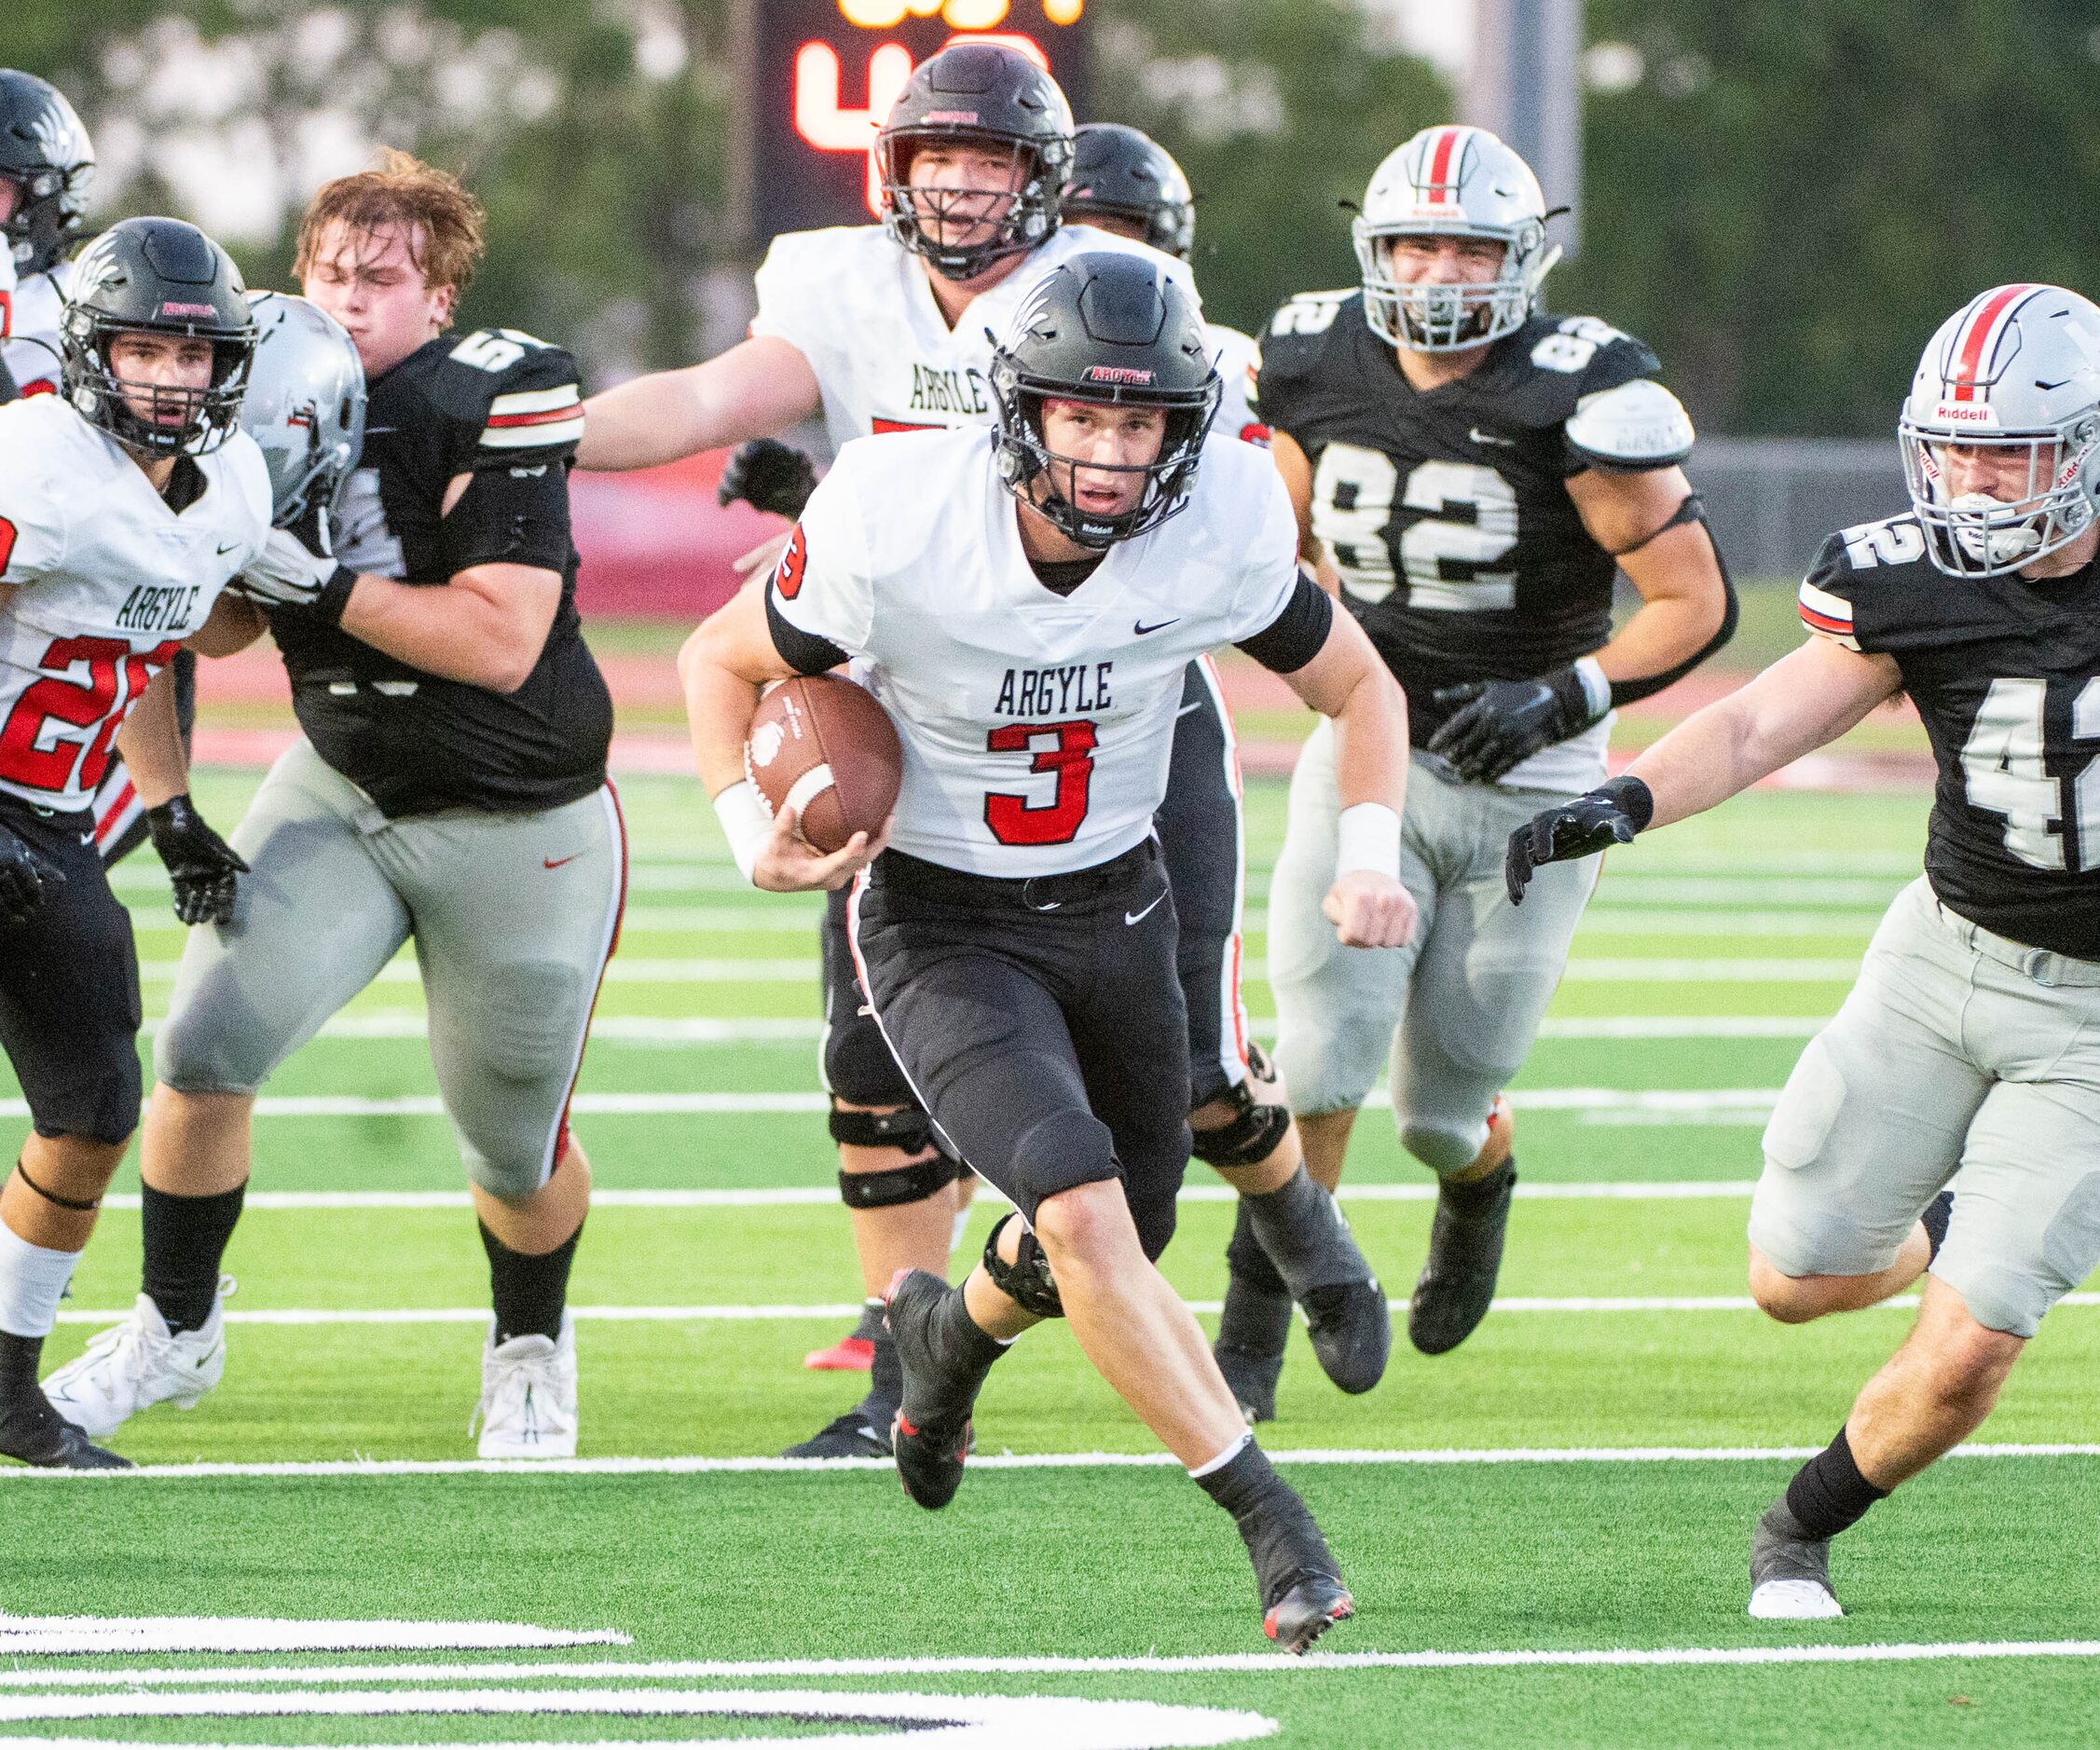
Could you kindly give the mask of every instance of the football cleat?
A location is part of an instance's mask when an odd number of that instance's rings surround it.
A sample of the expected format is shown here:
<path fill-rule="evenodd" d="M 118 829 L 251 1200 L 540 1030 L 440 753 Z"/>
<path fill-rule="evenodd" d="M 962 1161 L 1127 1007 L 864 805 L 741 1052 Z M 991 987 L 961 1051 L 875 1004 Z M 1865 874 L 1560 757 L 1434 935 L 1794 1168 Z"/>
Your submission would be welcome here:
<path fill-rule="evenodd" d="M 900 1408 L 895 1415 L 890 1437 L 903 1490 L 916 1504 L 929 1511 L 938 1511 L 951 1502 L 960 1486 L 974 1440 L 973 1424 L 966 1418 L 960 1428 L 915 1427 Z"/>
<path fill-rule="evenodd" d="M 81 1470 L 117 1470 L 132 1468 L 130 1460 L 93 1443 L 80 1427 L 62 1418 L 52 1409 L 42 1391 L 30 1381 L 24 1396 L 0 1406 L 0 1455 L 37 1468 Z"/>
<path fill-rule="evenodd" d="M 872 1416 L 870 1404 L 864 1402 L 830 1422 L 815 1435 L 784 1450 L 781 1456 L 788 1458 L 889 1458 L 892 1455 L 889 1422 Z"/>
<path fill-rule="evenodd" d="M 1276 1390 L 1284 1359 L 1283 1352 L 1264 1353 L 1219 1343 L 1212 1350 L 1217 1366 L 1249 1425 L 1274 1420 Z"/>
<path fill-rule="evenodd" d="M 1417 1283 L 1409 1308 L 1408 1334 L 1416 1349 L 1435 1356 L 1456 1348 L 1478 1326 L 1491 1306 L 1504 1244 L 1512 1191 L 1517 1174 L 1512 1158 L 1482 1179 L 1460 1189 L 1492 1196 L 1487 1207 L 1462 1213 L 1453 1206 L 1450 1186 L 1441 1187 L 1426 1262 Z"/>
<path fill-rule="evenodd" d="M 535 1333 L 496 1343 L 493 1318 L 485 1342 L 482 1393 L 470 1426 L 470 1433 L 479 1431 L 478 1455 L 483 1458 L 568 1458 L 576 1456 L 578 1436 L 578 1374 L 572 1316 L 564 1313 L 558 1341 Z"/>
<path fill-rule="evenodd" d="M 891 1442 L 902 1485 L 913 1502 L 932 1511 L 945 1507 L 958 1491 L 973 1440 L 973 1427 L 967 1410 L 959 1416 L 926 1417 L 916 1422 L 899 1406 L 892 1419 Z M 903 1372 L 906 1400 L 941 1397 L 943 1368 L 932 1323 L 934 1315 L 952 1290 L 937 1277 L 921 1270 L 899 1271 L 885 1297 L 888 1320 Z"/>
<path fill-rule="evenodd" d="M 1831 1584 L 1829 1570 L 1829 1540 L 1808 1538 L 1781 1497 L 1764 1513 L 1753 1534 L 1750 1556 L 1751 1592 L 1747 1613 L 1754 1619 L 1795 1620 L 1832 1619 L 1845 1614 Z"/>
<path fill-rule="evenodd" d="M 224 1325 L 225 1301 L 236 1290 L 233 1277 L 222 1277 L 206 1322 L 197 1330 L 171 1333 L 159 1308 L 148 1294 L 140 1292 L 127 1320 L 97 1333 L 78 1358 L 52 1373 L 43 1388 L 56 1413 L 96 1440 L 114 1434 L 130 1416 L 157 1403 L 171 1402 L 179 1410 L 192 1410 L 223 1378 L 226 1358 Z"/>
<path fill-rule="evenodd" d="M 810 1351 L 803 1358 L 803 1368 L 817 1371 L 867 1372 L 872 1368 L 875 1339 L 882 1330 L 883 1308 L 878 1301 L 866 1307 L 854 1332 L 830 1347 Z"/>
<path fill-rule="evenodd" d="M 1263 1614 L 1264 1634 L 1278 1644 L 1281 1650 L 1293 1655 L 1303 1655 L 1335 1623 L 1355 1614 L 1354 1600 L 1339 1578 L 1321 1571 L 1298 1577 Z"/>
<path fill-rule="evenodd" d="M 1374 1388 L 1381 1378 L 1389 1360 L 1392 1336 L 1392 1317 L 1382 1287 L 1375 1278 L 1326 1285 L 1308 1291 L 1300 1300 L 1314 1354 L 1332 1383 L 1346 1393 L 1360 1394 Z"/>

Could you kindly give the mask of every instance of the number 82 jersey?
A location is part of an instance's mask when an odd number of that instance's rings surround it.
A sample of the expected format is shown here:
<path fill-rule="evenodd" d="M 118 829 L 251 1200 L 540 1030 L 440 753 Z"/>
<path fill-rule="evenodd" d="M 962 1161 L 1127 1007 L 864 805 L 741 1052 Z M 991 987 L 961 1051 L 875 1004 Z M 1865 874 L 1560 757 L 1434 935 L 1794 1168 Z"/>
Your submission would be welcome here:
<path fill-rule="evenodd" d="M 2012 940 L 2084 959 L 2100 960 L 2100 563 L 2058 580 L 1950 578 L 1929 563 L 1926 532 L 1907 514 L 1839 531 L 1827 540 L 1800 592 L 1800 613 L 1809 631 L 1851 649 L 1893 659 L 1924 722 L 1939 770 L 1926 855 L 1926 871 L 1940 900 L 1962 916 Z"/>
<path fill-rule="evenodd" d="M 1609 639 L 1614 560 L 1588 536 L 1564 482 L 1597 462 L 1571 442 L 1565 425 L 1587 398 L 1654 374 L 1658 361 L 1642 343 L 1592 318 L 1538 315 L 1501 340 L 1467 376 L 1421 392 L 1400 372 L 1393 348 L 1368 329 L 1359 291 L 1303 294 L 1282 306 L 1263 337 L 1256 384 L 1257 417 L 1297 442 L 1313 467 L 1311 522 L 1340 572 L 1345 598 L 1407 692 L 1413 741 L 1424 745 L 1446 715 L 1432 704 L 1434 690 L 1465 680 L 1531 677 L 1595 650 Z M 1564 775 L 1581 788 L 1592 779 L 1572 772 Z"/>

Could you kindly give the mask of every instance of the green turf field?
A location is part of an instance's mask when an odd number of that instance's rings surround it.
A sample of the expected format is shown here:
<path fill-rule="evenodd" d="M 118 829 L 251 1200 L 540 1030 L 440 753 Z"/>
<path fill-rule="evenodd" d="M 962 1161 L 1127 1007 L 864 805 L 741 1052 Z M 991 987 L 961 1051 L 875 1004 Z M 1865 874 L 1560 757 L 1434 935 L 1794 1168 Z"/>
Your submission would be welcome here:
<path fill-rule="evenodd" d="M 691 786 L 637 779 L 623 787 L 635 859 L 631 908 L 583 1073 L 577 1120 L 603 1192 L 578 1258 L 584 1459 L 555 1475 L 470 1464 L 486 1270 L 422 1049 L 419 990 L 405 960 L 283 1070 L 262 1108 L 250 1210 L 228 1260 L 239 1279 L 227 1383 L 194 1413 L 151 1412 L 114 1442 L 159 1474 L 81 1479 L 7 1471 L 0 1739 L 221 1744 L 771 1742 L 994 1746 L 1304 1745 L 2092 1744 L 2100 1739 L 2100 1294 L 2061 1308 L 2021 1365 L 1983 1441 L 1881 1506 L 1840 1549 L 1836 1579 L 1853 1614 L 1836 1624 L 1753 1624 L 1742 1615 L 1749 1526 L 1906 1327 L 1900 1306 L 1783 1331 L 1743 1300 L 1742 1231 L 1763 1117 L 1807 1032 L 1839 1002 L 1879 910 L 1918 866 L 1924 798 L 1762 793 L 1615 855 L 1517 1099 L 1523 1178 L 1499 1311 L 1452 1357 L 1426 1360 L 1401 1343 L 1382 1388 L 1352 1401 L 1327 1389 L 1300 1342 L 1266 1441 L 1323 1517 L 1363 1608 L 1299 1667 L 1268 1657 L 1238 1539 L 1087 1368 L 1062 1327 L 1035 1333 L 995 1374 L 978 1415 L 981 1463 L 947 1513 L 921 1514 L 878 1467 L 795 1470 L 756 1463 L 845 1406 L 858 1384 L 803 1371 L 802 1352 L 841 1334 L 859 1293 L 815 1088 L 815 903 L 742 890 Z M 1352 1155 L 1352 1219 L 1398 1295 L 1418 1268 L 1432 1206 L 1375 1112 Z M 136 1200 L 119 1196 L 89 1252 L 48 1360 L 64 1360 L 136 1290 Z M 1191 1300 L 1215 1308 L 1229 1209 L 1199 1167 L 1167 1268 Z M 123 868 L 155 1016 L 181 943 L 150 855 Z M 1251 788 L 1250 966 L 1258 967 L 1282 786 Z M 199 799 L 222 824 L 236 817 L 253 776 L 202 773 Z"/>

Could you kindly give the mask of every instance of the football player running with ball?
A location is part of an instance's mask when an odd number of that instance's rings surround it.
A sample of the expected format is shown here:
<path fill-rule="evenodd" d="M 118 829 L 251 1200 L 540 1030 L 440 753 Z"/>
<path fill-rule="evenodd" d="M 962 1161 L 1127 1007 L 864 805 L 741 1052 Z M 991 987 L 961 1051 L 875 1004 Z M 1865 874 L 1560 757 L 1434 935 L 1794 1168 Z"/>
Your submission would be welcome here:
<path fill-rule="evenodd" d="M 189 805 L 168 664 L 185 642 L 233 649 L 245 637 L 220 594 L 230 576 L 260 553 L 270 527 L 270 492 L 262 456 L 237 423 L 256 332 L 236 267 L 226 253 L 191 225 L 148 217 L 114 226 L 80 258 L 59 321 L 63 359 L 58 391 L 0 407 L 0 1038 L 29 1104 L 34 1128 L 0 1196 L 0 1453 L 41 1467 L 107 1468 L 124 1465 L 46 1399 L 36 1378 L 41 1347 L 140 1113 L 139 976 L 130 916 L 107 885 L 89 804 L 117 743 L 153 775 L 154 818 L 185 922 L 226 921 L 242 865 Z"/>
<path fill-rule="evenodd" d="M 1877 705 L 1906 692 L 1921 715 L 1939 769 L 1923 874 L 1889 908 L 1840 1013 L 1805 1048 L 1769 1122 L 1750 1222 L 1750 1288 L 1762 1308 L 1786 1324 L 1875 1305 L 1927 1276 L 1917 1322 L 1893 1359 L 1866 1385 L 1830 1447 L 1807 1461 L 1757 1524 L 1750 1550 L 1751 1616 L 1809 1619 L 1841 1614 L 1829 1575 L 1829 1541 L 1979 1427 L 2046 1311 L 2100 1265 L 2100 791 L 2093 763 L 2100 717 L 2100 306 L 2054 286 L 2015 283 L 1982 294 L 1945 323 L 1924 350 L 1899 428 L 1913 512 L 1831 536 L 1799 594 L 1810 639 L 1738 691 L 1690 718 L 1599 789 L 1541 813 L 1509 839 L 1508 892 L 1528 909 L 1536 873 L 1709 809 L 1846 731 Z"/>
<path fill-rule="evenodd" d="M 745 594 L 696 631 L 680 658 L 702 777 L 720 801 L 743 781 L 743 745 L 763 684 L 856 660 L 904 743 L 902 790 L 880 855 L 863 835 L 830 857 L 811 851 L 786 808 L 769 822 L 725 806 L 725 828 L 758 886 L 787 891 L 830 887 L 851 872 L 850 941 L 879 1026 L 935 1127 L 1016 1209 L 961 1289 L 924 1271 L 900 1272 L 886 1299 L 903 1378 L 894 1446 L 904 1486 L 923 1507 L 944 1507 L 961 1482 L 978 1389 L 1007 1345 L 1045 1317 L 1065 1316 L 1089 1360 L 1239 1524 L 1254 1561 L 1268 1633 L 1297 1652 L 1353 1606 L 1311 1514 L 1261 1456 L 1193 1318 L 1153 1265 L 1172 1235 L 1187 1148 L 1187 1022 L 1175 965 L 1175 904 L 1154 833 L 1187 663 L 1218 645 L 1236 642 L 1337 720 L 1345 850 L 1326 902 L 1341 940 L 1362 948 L 1397 947 L 1412 931 L 1415 906 L 1397 878 L 1406 701 L 1361 632 L 1297 569 L 1291 508 L 1265 457 L 1237 441 L 1204 442 L 1219 390 L 1194 304 L 1155 262 L 1100 253 L 1071 260 L 1031 289 L 990 371 L 995 441 L 971 430 L 848 444 L 814 496 L 767 590 Z"/>
<path fill-rule="evenodd" d="M 1413 945 L 1389 955 L 1342 953 L 1321 906 L 1334 871 L 1337 809 L 1331 730 L 1317 726 L 1294 772 L 1286 839 L 1271 888 L 1270 959 L 1279 1014 L 1278 1057 L 1313 1175 L 1337 1184 L 1356 1112 L 1390 1056 L 1392 1100 L 1403 1148 L 1438 1177 L 1438 1210 L 1408 1318 L 1409 1339 L 1425 1354 L 1450 1351 L 1478 1325 L 1492 1299 L 1516 1172 L 1504 1087 L 1526 1059 L 1598 872 L 1595 859 L 1552 872 L 1521 914 L 1500 904 L 1502 842 L 1546 800 L 1575 796 L 1602 778 L 1612 707 L 1666 688 L 1727 638 L 1735 601 L 1680 464 L 1693 444 L 1692 426 L 1642 344 L 1594 319 L 1536 312 L 1540 285 L 1554 260 L 1539 184 L 1518 155 L 1482 129 L 1426 129 L 1379 166 L 1352 229 L 1364 278 L 1358 291 L 1303 295 L 1283 306 L 1264 340 L 1257 396 L 1311 554 L 1324 544 L 1345 604 L 1407 689 L 1415 749 L 1402 868 L 1423 921 Z M 1235 1236 L 1219 1359 L 1250 1400 L 1272 1389 L 1288 1329 L 1288 1300 L 1256 1248 Z M 1629 576 L 1643 603 L 1614 636 L 1611 618 L 1615 568 Z"/>
<path fill-rule="evenodd" d="M 886 203 L 885 223 L 777 237 L 757 276 L 759 308 L 749 340 L 691 369 L 637 379 L 590 400 L 580 461 L 588 468 L 635 468 L 786 430 L 821 410 L 834 445 L 871 434 L 987 425 L 996 414 L 988 380 L 994 333 L 1007 329 L 1025 291 L 1045 272 L 1088 250 L 1125 252 L 1196 295 L 1185 265 L 1138 242 L 1061 223 L 1061 197 L 1074 172 L 1074 128 L 1063 92 L 1023 55 L 998 44 L 959 44 L 916 69 L 875 143 Z M 1391 1339 L 1385 1299 L 1331 1196 L 1305 1173 L 1288 1113 L 1250 1060 L 1239 981 L 1242 838 L 1236 749 L 1221 688 L 1207 663 L 1190 663 L 1175 732 L 1172 805 L 1158 824 L 1183 914 L 1182 959 L 1193 1039 L 1194 1079 L 1179 1103 L 1193 1112 L 1197 1152 L 1242 1191 L 1249 1228 L 1281 1255 L 1274 1266 L 1306 1312 L 1322 1362 L 1347 1390 L 1367 1390 L 1382 1374 Z M 848 949 L 844 892 L 829 901 L 823 937 L 826 1029 L 822 1066 L 868 1302 L 858 1337 L 870 1347 L 871 1387 L 861 1402 L 788 1452 L 789 1456 L 885 1456 L 901 1386 L 879 1297 L 898 1267 L 947 1271 L 961 1174 L 869 1014 Z M 739 454 L 724 481 L 762 508 L 794 515 L 814 484 L 808 459 L 776 443 Z"/>
<path fill-rule="evenodd" d="M 144 1280 L 132 1315 L 50 1383 L 76 1420 L 103 1434 L 154 1401 L 192 1402 L 222 1376 L 226 1351 L 219 1269 L 249 1180 L 253 1102 L 272 1072 L 415 939 L 434 1071 L 470 1180 L 490 1271 L 493 1312 L 484 1347 L 479 1451 L 486 1457 L 565 1457 L 577 1449 L 577 1369 L 567 1282 L 588 1201 L 589 1165 L 566 1119 L 596 994 L 616 937 L 624 895 L 625 841 L 606 772 L 611 700 L 579 631 L 566 472 L 582 421 L 575 367 L 566 352 L 508 329 L 440 338 L 481 253 L 481 209 L 454 179 L 400 154 L 321 189 L 301 224 L 297 265 L 306 296 L 349 332 L 368 379 L 367 437 L 330 546 L 327 516 L 276 534 L 241 580 L 284 657 L 304 736 L 273 765 L 233 839 L 254 871 L 234 927 L 192 933 L 157 1045 L 155 1088 L 143 1141 Z"/>

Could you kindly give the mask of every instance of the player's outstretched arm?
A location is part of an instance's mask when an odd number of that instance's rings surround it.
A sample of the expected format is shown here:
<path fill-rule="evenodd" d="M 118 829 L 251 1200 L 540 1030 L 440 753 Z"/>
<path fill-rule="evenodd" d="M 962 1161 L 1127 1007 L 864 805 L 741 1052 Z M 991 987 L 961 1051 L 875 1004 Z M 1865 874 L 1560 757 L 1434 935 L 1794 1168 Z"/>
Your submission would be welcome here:
<path fill-rule="evenodd" d="M 1399 879 L 1400 827 L 1409 754 L 1407 704 L 1402 690 L 1352 614 L 1334 612 L 1326 637 L 1312 660 L 1285 677 L 1303 701 L 1335 722 L 1337 780 L 1341 811 L 1338 826 L 1337 876 L 1322 906 L 1344 947 L 1397 948 L 1411 939 L 1416 924 L 1416 904 Z"/>
<path fill-rule="evenodd" d="M 593 471 L 625 471 L 664 464 L 699 452 L 779 433 L 819 411 L 821 401 L 817 376 L 799 349 L 776 335 L 757 335 L 698 365 L 636 377 L 589 399 L 583 405 L 585 429 L 577 449 L 577 466 Z"/>
<path fill-rule="evenodd" d="M 1507 885 L 1513 903 L 1519 903 L 1533 869 L 1546 863 L 1581 857 L 1632 840 L 1637 832 L 1700 813 L 1844 733 L 1901 689 L 1901 670 L 1890 657 L 1848 649 L 1818 636 L 1769 667 L 1738 690 L 1695 713 L 1635 759 L 1624 774 L 1581 798 L 1544 811 L 1510 836 L 1506 862 Z"/>
<path fill-rule="evenodd" d="M 763 686 L 802 673 L 782 658 L 768 625 L 765 606 L 768 580 L 756 577 L 689 636 L 677 658 L 698 770 L 742 872 L 758 887 L 777 892 L 829 890 L 843 886 L 881 851 L 888 834 L 857 833 L 841 850 L 827 856 L 802 839 L 796 815 L 785 809 L 772 815 L 745 772 L 744 749 Z"/>

